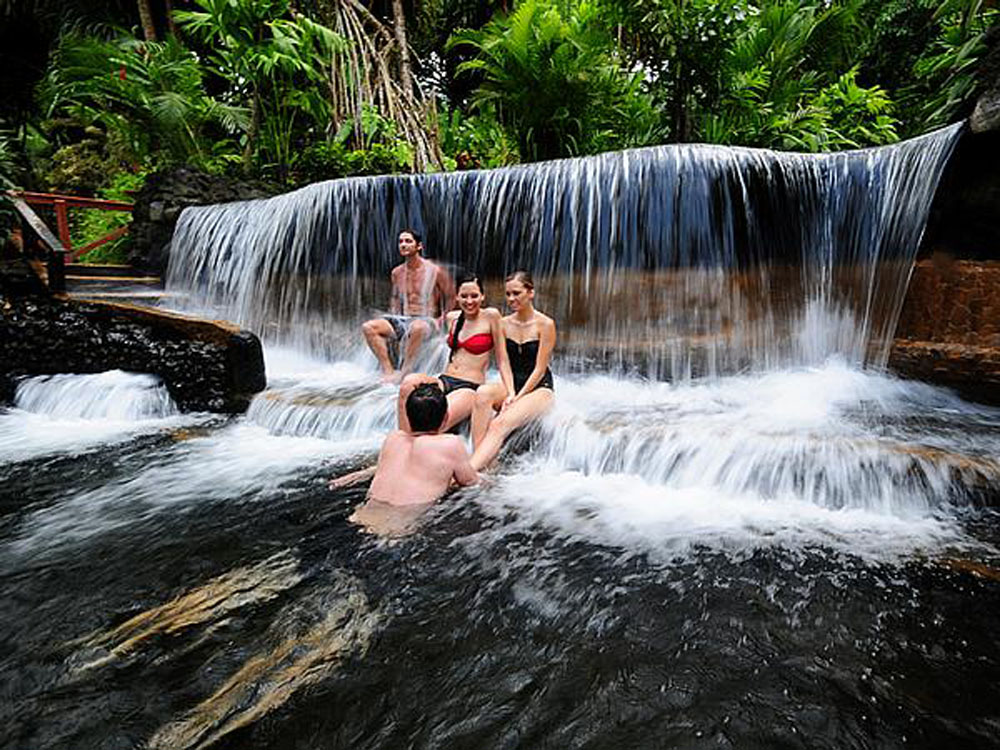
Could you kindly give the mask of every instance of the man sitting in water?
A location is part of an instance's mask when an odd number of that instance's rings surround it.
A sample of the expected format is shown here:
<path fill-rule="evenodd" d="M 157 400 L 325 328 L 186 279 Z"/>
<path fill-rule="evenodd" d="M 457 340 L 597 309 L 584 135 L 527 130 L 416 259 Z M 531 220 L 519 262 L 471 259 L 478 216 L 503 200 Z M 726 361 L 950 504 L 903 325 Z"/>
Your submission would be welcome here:
<path fill-rule="evenodd" d="M 442 496 L 453 481 L 460 486 L 476 484 L 479 479 L 477 472 L 471 467 L 464 441 L 459 436 L 439 433 L 447 413 L 447 400 L 437 384 L 426 383 L 416 387 L 408 396 L 405 407 L 411 431 L 395 430 L 384 439 L 376 467 L 352 473 L 330 481 L 330 488 L 335 489 L 352 485 L 374 474 L 368 494 L 369 503 L 359 509 L 350 519 L 368 525 L 364 516 L 366 508 L 373 503 L 396 506 L 428 505 Z"/>
<path fill-rule="evenodd" d="M 450 276 L 442 267 L 421 257 L 423 246 L 420 235 L 408 228 L 400 232 L 398 239 L 398 251 L 404 262 L 391 271 L 392 288 L 389 315 L 369 320 L 362 325 L 362 331 L 369 347 L 378 360 L 385 381 L 396 382 L 413 369 L 413 363 L 422 344 L 439 325 L 439 321 L 452 306 L 455 297 L 454 286 Z M 400 370 L 395 370 L 390 358 L 388 345 L 390 341 L 398 341 L 402 350 Z"/>

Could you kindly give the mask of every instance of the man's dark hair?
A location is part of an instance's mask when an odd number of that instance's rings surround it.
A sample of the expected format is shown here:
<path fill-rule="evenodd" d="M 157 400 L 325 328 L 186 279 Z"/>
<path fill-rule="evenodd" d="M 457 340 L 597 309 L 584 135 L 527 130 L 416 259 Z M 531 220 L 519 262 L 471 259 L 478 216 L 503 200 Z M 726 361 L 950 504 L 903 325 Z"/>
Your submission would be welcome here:
<path fill-rule="evenodd" d="M 438 430 L 444 422 L 448 406 L 446 398 L 440 387 L 433 383 L 424 383 L 414 388 L 407 398 L 405 405 L 406 412 L 412 432 L 433 432 Z"/>
<path fill-rule="evenodd" d="M 422 244 L 422 235 L 416 231 L 410 228 L 404 228 L 400 230 L 399 234 L 408 233 L 411 235 L 417 244 Z"/>

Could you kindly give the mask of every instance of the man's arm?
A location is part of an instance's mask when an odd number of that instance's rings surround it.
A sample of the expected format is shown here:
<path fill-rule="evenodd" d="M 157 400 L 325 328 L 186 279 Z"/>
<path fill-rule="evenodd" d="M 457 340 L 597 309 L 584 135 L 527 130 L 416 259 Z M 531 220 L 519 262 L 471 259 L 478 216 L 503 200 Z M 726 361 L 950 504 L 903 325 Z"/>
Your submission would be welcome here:
<path fill-rule="evenodd" d="M 437 280 L 436 284 L 438 292 L 440 296 L 441 320 L 443 321 L 445 313 L 457 307 L 456 290 L 450 273 L 442 265 L 437 265 Z"/>
<path fill-rule="evenodd" d="M 403 266 L 401 265 L 393 269 L 391 273 L 391 281 L 392 285 L 389 308 L 391 313 L 398 315 L 404 313 L 403 300 L 406 292 L 403 288 Z"/>
<path fill-rule="evenodd" d="M 376 472 L 377 466 L 373 466 L 341 476 L 333 478 L 329 481 L 328 485 L 330 489 L 339 489 L 355 485 L 373 477 Z"/>
<path fill-rule="evenodd" d="M 460 438 L 456 437 L 454 446 L 455 454 L 455 462 L 453 470 L 453 476 L 455 483 L 461 486 L 468 486 L 477 484 L 479 481 L 479 476 L 475 469 L 471 466 L 469 458 L 464 442 Z"/>

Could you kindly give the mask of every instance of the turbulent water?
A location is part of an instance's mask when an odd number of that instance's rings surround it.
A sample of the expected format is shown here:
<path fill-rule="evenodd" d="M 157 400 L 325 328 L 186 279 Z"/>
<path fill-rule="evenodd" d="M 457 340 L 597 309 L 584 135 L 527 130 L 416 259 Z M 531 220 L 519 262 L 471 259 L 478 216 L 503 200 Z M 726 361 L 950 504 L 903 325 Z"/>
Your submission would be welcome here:
<path fill-rule="evenodd" d="M 919 237 L 931 188 L 916 186 L 912 170 L 937 169 L 954 133 L 891 149 L 815 159 L 693 147 L 637 152 L 487 174 L 328 183 L 271 203 L 185 213 L 181 232 L 208 233 L 219 253 L 204 252 L 196 279 L 171 282 L 190 307 L 231 314 L 265 337 L 269 387 L 238 417 L 178 414 L 158 380 L 136 373 L 44 377 L 21 382 L 14 405 L 0 411 L 0 691 L 0 747 L 5 748 L 564 748 L 1000 748 L 1000 526 L 1000 410 L 964 402 L 948 391 L 862 369 L 898 299 L 885 300 Z M 356 313 L 329 315 L 383 290 L 373 280 L 393 258 L 393 222 L 450 212 L 457 228 L 476 218 L 477 206 L 512 206 L 510 241 L 553 269 L 539 284 L 539 305 L 559 321 L 554 410 L 511 441 L 486 483 L 452 493 L 423 516 L 382 514 L 373 530 L 350 520 L 365 488 L 329 491 L 328 477 L 368 464 L 394 421 L 396 389 L 378 382 L 374 361 L 359 342 Z M 637 221 L 635 230 L 680 239 L 664 268 L 645 255 L 616 256 L 612 239 L 562 245 L 589 200 L 592 239 L 629 215 L 603 193 L 640 199 L 633 172 L 601 172 L 615 160 L 633 165 L 653 191 L 668 191 L 664 163 L 687 175 L 654 222 Z M 718 243 L 766 224 L 797 238 L 763 263 L 745 260 L 769 244 Z M 841 212 L 807 230 L 775 219 L 832 204 Z M 738 182 L 775 182 L 766 219 L 760 200 L 736 202 Z M 392 223 L 329 204 L 332 195 L 377 201 Z M 258 246 L 226 233 L 242 222 L 274 240 Z M 559 227 L 532 222 L 561 201 L 570 207 Z M 350 288 L 324 281 L 323 270 L 358 274 Z M 436 341 L 424 361 L 436 373 L 447 355 Z M 319 249 L 332 226 L 353 239 Z M 819 256 L 836 246 L 849 255 L 824 266 Z M 524 204 L 541 196 L 550 202 L 540 215 Z M 461 231 L 492 237 L 486 220 Z M 439 224 L 437 243 L 462 244 Z M 454 181 L 462 186 L 451 205 L 443 197 Z M 291 230 L 272 211 L 296 217 Z M 830 232 L 852 242 L 821 243 Z"/>
<path fill-rule="evenodd" d="M 1000 593 L 996 498 L 1000 469 L 1000 411 L 965 403 L 945 391 L 858 370 L 836 359 L 816 367 L 673 384 L 604 374 L 557 374 L 557 407 L 538 427 L 514 440 L 488 484 L 451 494 L 403 537 L 383 539 L 347 520 L 364 489 L 329 492 L 326 479 L 370 460 L 393 421 L 394 389 L 372 384 L 371 362 L 315 360 L 294 352 L 268 349 L 272 388 L 257 398 L 244 418 L 145 412 L 157 387 L 149 378 L 109 372 L 106 409 L 67 405 L 70 415 L 42 411 L 93 376 L 32 381 L 21 387 L 17 405 L 0 414 L 0 585 L 4 594 L 0 748 L 681 747 L 999 747 L 1000 651 L 994 632 Z M 147 418 L 122 422 L 116 414 L 134 407 Z"/>

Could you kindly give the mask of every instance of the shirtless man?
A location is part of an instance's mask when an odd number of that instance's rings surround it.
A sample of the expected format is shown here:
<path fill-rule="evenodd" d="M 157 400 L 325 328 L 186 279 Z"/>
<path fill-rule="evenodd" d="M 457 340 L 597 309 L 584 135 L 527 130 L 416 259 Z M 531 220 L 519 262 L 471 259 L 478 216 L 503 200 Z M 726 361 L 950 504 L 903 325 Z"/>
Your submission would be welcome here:
<path fill-rule="evenodd" d="M 392 288 L 389 315 L 369 320 L 362 325 L 362 331 L 369 347 L 377 359 L 386 382 L 397 382 L 412 369 L 414 361 L 421 345 L 438 326 L 442 317 L 454 304 L 455 295 L 453 283 L 448 273 L 440 266 L 421 257 L 423 246 L 420 235 L 408 228 L 399 233 L 398 244 L 399 252 L 404 261 L 391 271 Z M 390 359 L 388 345 L 394 339 L 404 348 L 400 370 L 396 371 Z"/>
<path fill-rule="evenodd" d="M 479 475 L 471 467 L 464 441 L 458 436 L 438 432 L 445 421 L 448 407 L 444 394 L 436 384 L 425 383 L 414 388 L 407 399 L 405 406 L 411 431 L 395 430 L 384 439 L 376 467 L 362 470 L 331 480 L 330 487 L 336 489 L 353 485 L 375 474 L 368 493 L 368 501 L 351 516 L 351 520 L 377 530 L 386 526 L 386 517 L 398 513 L 386 513 L 400 508 L 417 512 L 405 516 L 412 520 L 422 508 L 429 505 L 441 497 L 454 481 L 459 487 L 478 483 Z"/>

